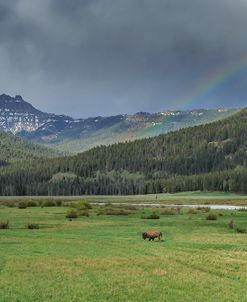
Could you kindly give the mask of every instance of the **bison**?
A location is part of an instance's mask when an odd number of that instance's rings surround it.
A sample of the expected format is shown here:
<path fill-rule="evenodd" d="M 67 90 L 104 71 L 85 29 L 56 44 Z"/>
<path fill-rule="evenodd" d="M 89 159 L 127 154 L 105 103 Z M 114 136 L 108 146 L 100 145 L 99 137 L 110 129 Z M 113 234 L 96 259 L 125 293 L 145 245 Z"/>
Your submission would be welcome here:
<path fill-rule="evenodd" d="M 153 231 L 149 230 L 151 231 L 147 231 L 143 233 L 142 232 L 142 236 L 144 240 L 148 238 L 149 240 L 150 241 L 156 239 L 154 238 L 158 238 L 160 240 L 162 236 L 162 233 L 159 231 Z"/>

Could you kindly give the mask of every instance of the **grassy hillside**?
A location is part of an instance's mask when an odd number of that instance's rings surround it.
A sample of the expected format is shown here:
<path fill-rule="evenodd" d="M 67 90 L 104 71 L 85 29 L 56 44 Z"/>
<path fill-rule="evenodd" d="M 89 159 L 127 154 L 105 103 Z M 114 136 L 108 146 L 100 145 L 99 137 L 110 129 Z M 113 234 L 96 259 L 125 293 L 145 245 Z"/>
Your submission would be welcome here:
<path fill-rule="evenodd" d="M 71 221 L 65 218 L 68 207 L 36 207 L 24 209 L 1 207 L 0 221 L 9 220 L 9 229 L 0 230 L 1 239 L 0 252 L 0 301 L 51 302 L 84 301 L 90 302 L 99 301 L 131 301 L 135 302 L 156 301 L 184 302 L 197 301 L 203 302 L 224 301 L 245 301 L 247 281 L 246 234 L 238 233 L 227 225 L 233 220 L 236 226 L 242 229 L 246 229 L 247 211 L 213 211 L 218 220 L 205 220 L 209 213 L 204 210 L 198 210 L 193 213 L 186 209 L 179 212 L 173 211 L 173 215 L 160 215 L 160 219 L 140 219 L 153 213 L 151 209 L 133 209 L 125 216 L 97 214 L 101 210 L 96 207 L 89 211 L 89 217 L 80 217 Z M 142 240 L 141 233 L 149 229 L 156 229 L 162 231 L 163 237 L 161 241 L 150 242 Z M 34 230 L 26 229 L 29 223 L 36 223 L 41 228 Z"/>
<path fill-rule="evenodd" d="M 33 168 L 19 165 L 17 174 L 14 167 L 10 169 L 1 169 L 0 176 L 1 184 L 5 184 L 11 187 L 11 191 L 18 195 L 27 194 L 55 195 L 106 194 L 131 194 L 189 191 L 201 190 L 247 192 L 247 144 L 247 108 L 240 112 L 229 118 L 209 124 L 184 129 L 164 135 L 152 138 L 139 140 L 128 143 L 120 143 L 115 145 L 98 147 L 75 156 L 49 160 L 44 163 L 37 161 Z M 2 194 L 6 194 L 6 186 L 2 186 Z M 16 175 L 22 175 L 21 179 Z"/>
<path fill-rule="evenodd" d="M 58 153 L 41 146 L 37 145 L 34 144 L 28 141 L 15 136 L 12 134 L 1 131 L 0 132 L 0 166 L 2 162 L 2 165 L 9 163 L 7 162 L 14 162 L 20 160 L 34 159 L 51 157 Z"/>
<path fill-rule="evenodd" d="M 221 110 L 214 109 L 210 110 L 202 109 L 190 112 L 177 111 L 155 114 L 138 114 L 130 116 L 125 116 L 121 118 L 112 117 L 112 119 L 107 117 L 105 122 L 102 121 L 100 126 L 95 128 L 85 130 L 79 122 L 76 127 L 74 127 L 58 132 L 56 136 L 51 139 L 44 137 L 41 139 L 34 139 L 34 142 L 43 144 L 48 147 L 51 147 L 69 154 L 74 153 L 79 153 L 101 145 L 108 145 L 120 142 L 131 141 L 138 139 L 152 137 L 180 129 L 208 123 L 223 119 L 232 115 L 238 111 L 237 109 Z"/>

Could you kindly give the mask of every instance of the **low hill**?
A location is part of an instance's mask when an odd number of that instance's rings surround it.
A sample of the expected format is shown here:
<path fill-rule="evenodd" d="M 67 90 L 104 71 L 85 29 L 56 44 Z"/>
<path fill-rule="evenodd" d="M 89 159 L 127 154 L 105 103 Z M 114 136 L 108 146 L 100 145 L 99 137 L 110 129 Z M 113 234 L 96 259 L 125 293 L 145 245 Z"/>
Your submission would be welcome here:
<path fill-rule="evenodd" d="M 116 144 L 111 146 L 101 146 L 74 156 L 48 160 L 44 163 L 39 161 L 31 168 L 18 166 L 18 178 L 13 167 L 9 168 L 3 168 L 0 173 L 0 184 L 7 183 L 11 185 L 11 190 L 17 194 L 49 194 L 53 195 L 60 194 L 130 194 L 172 192 L 200 190 L 247 192 L 247 108 L 226 119 L 209 124 L 188 128 L 151 138 L 138 140 L 133 142 Z M 2 189 L 1 194 L 7 194 Z"/>
<path fill-rule="evenodd" d="M 36 145 L 31 142 L 15 136 L 13 134 L 0 131 L 0 166 L 4 166 L 11 162 L 11 163 L 22 160 L 21 161 L 25 160 L 34 159 L 53 157 L 59 154 L 55 152 L 42 146 Z"/>

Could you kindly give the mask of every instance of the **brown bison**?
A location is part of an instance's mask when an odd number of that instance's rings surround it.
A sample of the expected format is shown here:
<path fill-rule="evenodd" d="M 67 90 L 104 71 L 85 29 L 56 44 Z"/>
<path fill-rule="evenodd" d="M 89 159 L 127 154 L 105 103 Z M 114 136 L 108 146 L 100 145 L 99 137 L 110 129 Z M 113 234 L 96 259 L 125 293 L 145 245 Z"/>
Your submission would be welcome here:
<path fill-rule="evenodd" d="M 143 233 L 142 232 L 142 236 L 144 240 L 148 238 L 149 240 L 150 241 L 156 239 L 154 238 L 158 238 L 160 240 L 162 236 L 162 233 L 160 231 L 156 231 L 150 230 L 151 231 L 147 231 Z"/>

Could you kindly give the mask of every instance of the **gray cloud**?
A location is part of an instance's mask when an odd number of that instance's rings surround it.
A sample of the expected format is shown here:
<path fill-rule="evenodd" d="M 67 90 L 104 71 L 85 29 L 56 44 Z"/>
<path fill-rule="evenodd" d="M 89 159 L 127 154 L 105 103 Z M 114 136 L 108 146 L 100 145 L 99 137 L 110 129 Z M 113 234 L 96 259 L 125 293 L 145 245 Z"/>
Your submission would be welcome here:
<path fill-rule="evenodd" d="M 5 93 L 20 94 L 37 107 L 47 111 L 83 117 L 97 115 L 107 115 L 127 112 L 146 111 L 158 111 L 163 109 L 184 108 L 189 106 L 185 101 L 192 90 L 212 72 L 235 61 L 247 51 L 247 43 L 245 30 L 247 26 L 247 3 L 243 0 L 91 0 L 14 0 L 10 1 L 0 0 L 0 90 Z M 241 106 L 246 105 L 247 93 L 246 81 L 247 73 L 243 72 L 241 76 L 228 83 L 221 89 L 216 90 L 204 97 L 200 97 L 193 105 L 198 107 Z"/>

